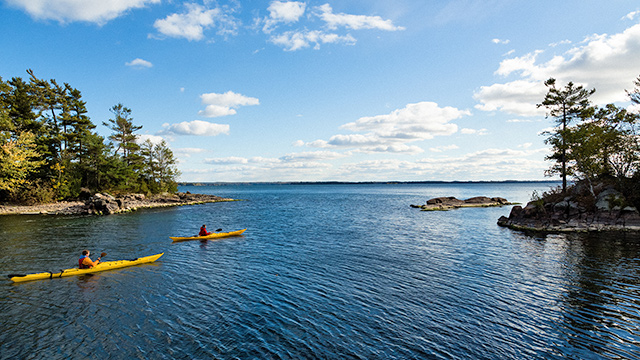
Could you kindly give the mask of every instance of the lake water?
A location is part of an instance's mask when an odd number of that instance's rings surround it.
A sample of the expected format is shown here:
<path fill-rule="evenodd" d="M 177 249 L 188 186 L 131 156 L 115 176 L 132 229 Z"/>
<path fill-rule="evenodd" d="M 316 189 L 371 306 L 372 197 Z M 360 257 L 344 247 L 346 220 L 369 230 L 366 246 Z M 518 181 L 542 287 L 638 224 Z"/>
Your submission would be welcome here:
<path fill-rule="evenodd" d="M 147 210 L 102 217 L 0 216 L 0 359 L 528 359 L 640 359 L 640 239 L 630 235 L 551 235 L 527 234 L 496 226 L 498 217 L 509 214 L 511 207 L 459 209 L 447 212 L 424 212 L 408 207 L 442 195 L 464 199 L 475 196 L 498 196 L 526 204 L 534 190 L 541 192 L 551 188 L 547 183 L 505 184 L 239 185 L 184 187 L 179 190 L 231 197 L 243 201 Z M 108 261 L 165 252 L 157 263 L 90 275 L 12 284 L 5 274 L 55 271 L 75 266 L 82 248 L 95 254 L 106 250 Z M 227 231 L 248 228 L 244 236 L 205 242 L 195 241 L 172 243 L 169 237 L 194 235 L 202 224 Z"/>

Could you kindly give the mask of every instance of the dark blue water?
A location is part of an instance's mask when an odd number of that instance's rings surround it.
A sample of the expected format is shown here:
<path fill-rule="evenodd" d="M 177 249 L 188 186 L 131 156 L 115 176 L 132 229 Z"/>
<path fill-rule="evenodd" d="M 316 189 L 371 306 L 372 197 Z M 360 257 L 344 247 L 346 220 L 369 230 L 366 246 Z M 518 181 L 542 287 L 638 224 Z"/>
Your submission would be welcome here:
<path fill-rule="evenodd" d="M 545 191 L 549 184 L 285 185 L 233 185 L 210 187 L 181 187 L 181 191 L 215 194 L 247 201 L 147 210 L 105 217 L 0 216 L 0 275 L 72 268 L 82 249 L 108 252 L 107 261 L 165 252 L 157 263 L 86 276 L 14 284 L 0 279 L 0 359 L 214 359 L 640 359 L 640 239 L 630 235 L 541 235 L 520 233 L 496 226 L 498 217 L 509 214 L 510 207 L 461 209 L 447 212 L 424 212 L 408 207 L 438 196 L 500 196 L 512 201 L 527 202 L 533 190 Z M 194 235 L 204 222 L 211 229 L 248 229 L 244 236 L 213 241 L 172 243 L 168 236 Z"/>

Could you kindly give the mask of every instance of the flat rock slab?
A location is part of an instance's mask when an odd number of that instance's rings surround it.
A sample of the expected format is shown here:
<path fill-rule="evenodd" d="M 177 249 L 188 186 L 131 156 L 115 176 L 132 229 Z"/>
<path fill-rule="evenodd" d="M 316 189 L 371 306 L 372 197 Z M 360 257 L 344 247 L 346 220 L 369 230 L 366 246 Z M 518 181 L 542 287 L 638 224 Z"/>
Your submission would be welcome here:
<path fill-rule="evenodd" d="M 454 197 L 438 197 L 427 200 L 426 205 L 410 205 L 411 207 L 420 209 L 423 211 L 443 211 L 466 207 L 496 207 L 515 204 L 517 203 L 512 203 L 505 199 L 500 197 L 493 197 L 479 196 L 463 200 L 461 200 Z"/>

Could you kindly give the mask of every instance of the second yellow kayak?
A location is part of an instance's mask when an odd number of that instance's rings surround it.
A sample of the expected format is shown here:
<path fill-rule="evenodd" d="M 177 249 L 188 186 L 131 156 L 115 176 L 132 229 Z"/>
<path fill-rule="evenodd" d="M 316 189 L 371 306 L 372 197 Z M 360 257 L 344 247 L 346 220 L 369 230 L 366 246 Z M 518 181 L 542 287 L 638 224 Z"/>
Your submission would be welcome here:
<path fill-rule="evenodd" d="M 169 237 L 175 242 L 190 240 L 206 240 L 220 238 L 240 235 L 247 230 L 246 228 L 240 230 L 228 232 L 211 233 L 211 234 L 204 236 L 179 237 Z"/>

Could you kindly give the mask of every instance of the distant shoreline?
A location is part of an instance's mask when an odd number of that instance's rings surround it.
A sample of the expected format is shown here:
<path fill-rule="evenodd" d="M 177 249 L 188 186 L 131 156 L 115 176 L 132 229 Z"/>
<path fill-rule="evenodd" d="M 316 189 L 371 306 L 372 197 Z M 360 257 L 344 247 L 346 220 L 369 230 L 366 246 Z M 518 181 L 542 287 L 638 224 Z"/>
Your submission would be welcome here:
<path fill-rule="evenodd" d="M 391 185 L 432 184 L 515 184 L 519 183 L 523 184 L 538 183 L 558 184 L 561 180 L 501 180 L 499 181 L 364 181 L 360 182 L 350 181 L 302 181 L 296 182 L 292 181 L 288 182 L 284 181 L 266 182 L 178 182 L 178 186 L 222 186 L 245 185 Z"/>

